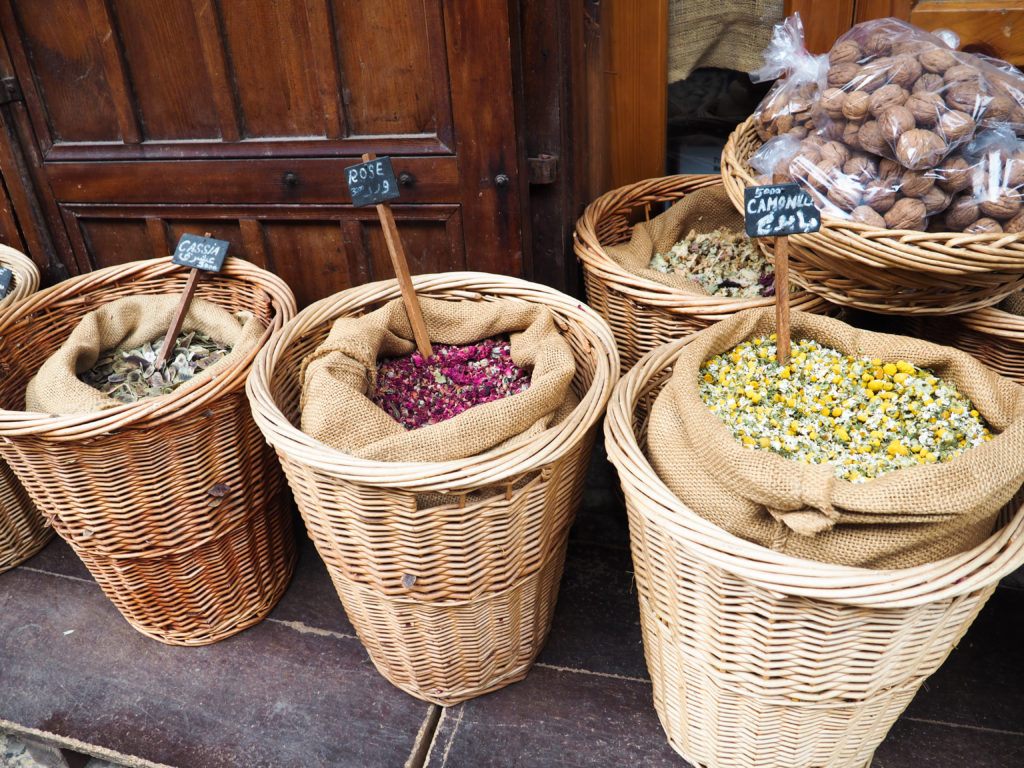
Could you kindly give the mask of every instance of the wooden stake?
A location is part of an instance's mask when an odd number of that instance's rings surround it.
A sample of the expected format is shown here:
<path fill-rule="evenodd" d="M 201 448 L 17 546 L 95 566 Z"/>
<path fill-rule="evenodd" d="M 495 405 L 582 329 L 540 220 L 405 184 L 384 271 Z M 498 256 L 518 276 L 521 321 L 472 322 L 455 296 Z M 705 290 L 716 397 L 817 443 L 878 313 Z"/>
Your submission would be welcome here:
<path fill-rule="evenodd" d="M 434 355 L 416 293 L 412 283 L 405 255 L 389 203 L 385 202 L 376 204 L 377 211 L 384 233 L 391 260 L 397 277 L 404 303 L 418 350 L 425 360 Z M 363 163 L 372 160 L 375 156 L 371 154 L 362 154 Z"/>
<path fill-rule="evenodd" d="M 790 323 L 788 261 L 788 236 L 784 235 L 775 238 L 774 259 L 774 279 L 775 291 L 777 351 L 776 358 L 779 365 L 787 365 L 790 354 Z"/>
<path fill-rule="evenodd" d="M 170 326 L 154 364 L 155 370 L 159 370 L 164 366 L 177 338 L 190 305 L 192 298 L 201 275 L 201 269 L 191 268 L 181 298 L 173 316 Z M 207 231 L 203 236 L 209 238 L 212 234 Z"/>

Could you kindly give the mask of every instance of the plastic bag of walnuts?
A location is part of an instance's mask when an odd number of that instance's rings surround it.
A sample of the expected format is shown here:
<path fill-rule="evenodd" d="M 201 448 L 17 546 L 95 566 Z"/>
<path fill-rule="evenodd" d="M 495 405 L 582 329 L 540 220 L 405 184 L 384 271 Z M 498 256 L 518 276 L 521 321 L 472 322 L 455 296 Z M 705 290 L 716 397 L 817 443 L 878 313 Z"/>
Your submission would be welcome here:
<path fill-rule="evenodd" d="M 777 80 L 754 112 L 754 122 L 759 137 L 764 141 L 776 136 L 790 134 L 800 137 L 806 136 L 813 128 L 812 111 L 818 100 L 828 61 L 826 55 L 811 55 L 805 50 L 803 26 L 797 13 L 774 26 L 771 40 L 763 55 L 765 63 L 760 68 L 749 73 L 753 83 Z"/>
<path fill-rule="evenodd" d="M 945 229 L 975 233 L 995 232 L 1018 233 L 1024 231 L 1024 142 L 1017 138 L 1008 126 L 982 133 L 966 150 L 965 159 L 970 169 L 970 183 L 953 197 L 950 204 L 943 213 L 942 222 Z"/>

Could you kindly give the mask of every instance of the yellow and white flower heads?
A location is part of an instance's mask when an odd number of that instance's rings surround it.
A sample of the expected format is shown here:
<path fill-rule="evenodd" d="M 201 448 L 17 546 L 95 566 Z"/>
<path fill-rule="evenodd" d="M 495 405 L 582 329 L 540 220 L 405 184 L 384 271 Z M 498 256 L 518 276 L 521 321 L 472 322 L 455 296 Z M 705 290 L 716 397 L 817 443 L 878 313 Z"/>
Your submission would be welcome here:
<path fill-rule="evenodd" d="M 776 359 L 775 334 L 767 338 L 753 338 L 704 363 L 701 369 L 700 393 L 707 406 L 722 419 L 744 446 L 771 451 L 803 463 L 833 463 L 837 477 L 859 483 L 897 469 L 948 460 L 994 436 L 968 399 L 953 386 L 904 360 L 889 361 L 852 357 L 809 340 L 794 341 L 788 366 L 780 366 Z"/>

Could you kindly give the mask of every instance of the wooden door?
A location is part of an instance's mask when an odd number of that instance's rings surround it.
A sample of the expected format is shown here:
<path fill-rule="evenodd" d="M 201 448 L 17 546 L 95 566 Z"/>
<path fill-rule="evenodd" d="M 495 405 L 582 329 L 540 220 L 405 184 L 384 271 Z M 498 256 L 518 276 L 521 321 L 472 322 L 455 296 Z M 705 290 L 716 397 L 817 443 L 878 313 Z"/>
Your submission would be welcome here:
<path fill-rule="evenodd" d="M 206 232 L 232 243 L 230 253 L 275 271 L 291 285 L 301 305 L 349 286 L 394 275 L 374 208 L 352 208 L 342 172 L 365 152 L 392 156 L 402 195 L 392 205 L 412 273 L 474 269 L 517 275 L 523 273 L 522 207 L 526 185 L 517 143 L 510 14 L 505 2 L 449 0 L 0 0 L 0 67 L 7 98 L 0 93 L 2 129 L 17 143 L 10 158 L 0 157 L 5 182 L 19 178 L 20 195 L 12 194 L 29 250 L 50 281 L 108 265 L 170 253 L 182 232 Z"/>

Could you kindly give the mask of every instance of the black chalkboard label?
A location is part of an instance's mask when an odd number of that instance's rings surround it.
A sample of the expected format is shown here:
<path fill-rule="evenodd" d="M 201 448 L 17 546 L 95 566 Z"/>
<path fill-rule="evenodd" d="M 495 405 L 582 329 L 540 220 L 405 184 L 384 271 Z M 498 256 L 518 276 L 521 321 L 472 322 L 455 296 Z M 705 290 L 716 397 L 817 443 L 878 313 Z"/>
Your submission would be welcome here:
<path fill-rule="evenodd" d="M 8 293 L 13 275 L 12 271 L 6 268 L 0 267 L 0 300 L 6 297 Z"/>
<path fill-rule="evenodd" d="M 216 239 L 185 233 L 180 239 L 172 257 L 172 262 L 182 266 L 217 272 L 221 270 L 229 246 L 228 242 Z"/>
<path fill-rule="evenodd" d="M 391 158 L 386 155 L 366 162 L 345 168 L 346 179 L 354 207 L 377 204 L 400 196 Z"/>
<path fill-rule="evenodd" d="M 820 213 L 807 193 L 796 183 L 779 184 L 749 187 L 744 189 L 744 209 L 745 231 L 749 237 L 777 236 L 815 232 L 819 230 L 821 222 Z"/>

